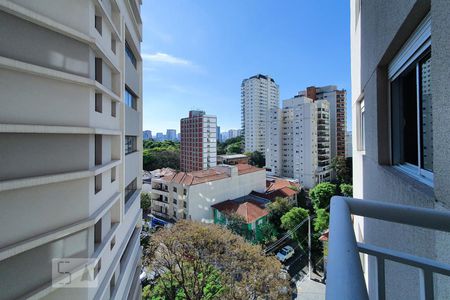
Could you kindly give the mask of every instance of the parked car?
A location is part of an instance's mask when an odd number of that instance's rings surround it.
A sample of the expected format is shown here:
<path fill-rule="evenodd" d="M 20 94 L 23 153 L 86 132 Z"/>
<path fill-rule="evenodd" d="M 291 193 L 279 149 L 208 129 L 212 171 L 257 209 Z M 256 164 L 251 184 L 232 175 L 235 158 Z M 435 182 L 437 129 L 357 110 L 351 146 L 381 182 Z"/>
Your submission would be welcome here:
<path fill-rule="evenodd" d="M 284 262 L 293 256 L 295 252 L 293 248 L 290 246 L 284 246 L 276 255 L 277 259 L 282 262 Z"/>

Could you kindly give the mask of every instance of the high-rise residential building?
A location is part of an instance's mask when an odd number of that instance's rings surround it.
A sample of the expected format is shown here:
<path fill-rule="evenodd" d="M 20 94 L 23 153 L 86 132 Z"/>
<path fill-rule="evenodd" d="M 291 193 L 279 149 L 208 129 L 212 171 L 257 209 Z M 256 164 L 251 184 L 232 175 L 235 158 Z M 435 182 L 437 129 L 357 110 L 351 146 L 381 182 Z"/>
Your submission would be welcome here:
<path fill-rule="evenodd" d="M 242 127 L 245 144 L 245 151 L 251 151 L 249 152 L 259 151 L 266 154 L 266 142 L 268 142 L 266 126 L 267 114 L 271 109 L 275 109 L 279 107 L 279 87 L 271 77 L 264 75 L 258 74 L 242 81 L 241 88 L 241 115 Z"/>
<path fill-rule="evenodd" d="M 238 130 L 234 129 L 230 129 L 229 131 L 228 129 L 228 138 L 235 138 L 239 136 L 239 134 Z"/>
<path fill-rule="evenodd" d="M 314 101 L 306 97 L 301 96 L 297 96 L 291 99 L 284 100 L 282 109 L 273 109 L 269 112 L 268 121 L 268 135 L 271 137 L 268 143 L 268 149 L 266 153 L 266 164 L 271 173 L 280 176 L 293 178 L 299 180 L 302 186 L 309 188 L 313 188 L 316 184 L 330 179 L 330 144 L 329 121 L 329 103 L 325 100 L 320 100 Z"/>
<path fill-rule="evenodd" d="M 167 129 L 166 135 L 166 139 L 170 141 L 176 141 L 177 139 L 177 134 L 175 129 Z"/>
<path fill-rule="evenodd" d="M 330 129 L 331 151 L 331 157 L 333 158 L 337 156 L 345 157 L 345 145 L 346 123 L 346 90 L 340 90 L 334 85 L 328 85 L 330 86 L 316 87 L 312 86 L 307 88 L 305 91 L 300 91 L 299 96 L 305 96 L 313 100 L 313 101 L 325 99 L 330 103 Z"/>
<path fill-rule="evenodd" d="M 346 159 L 348 157 L 352 157 L 352 131 L 348 131 L 346 132 L 345 141 L 346 145 L 345 149 L 346 149 L 345 155 Z"/>
<path fill-rule="evenodd" d="M 221 142 L 222 140 L 221 134 L 221 130 L 220 126 L 217 126 L 216 131 L 216 138 L 217 142 Z"/>
<path fill-rule="evenodd" d="M 1 1 L 0 9 L 0 152 L 0 299 L 140 299 L 140 237 L 141 225 L 140 192 L 142 181 L 142 61 L 140 54 L 142 31 L 140 12 L 141 0 L 70 1 L 45 1 Z"/>
<path fill-rule="evenodd" d="M 181 119 L 181 127 L 180 164 L 181 170 L 187 172 L 200 170 L 204 170 L 216 166 L 217 146 L 216 136 L 217 122 L 217 117 L 212 115 L 206 115 L 204 111 L 189 111 L 189 117 Z"/>
<path fill-rule="evenodd" d="M 171 221 L 175 221 L 183 219 L 188 219 L 203 222 L 212 223 L 214 219 L 213 211 L 211 206 L 224 201 L 248 195 L 253 191 L 255 192 L 264 193 L 266 186 L 266 177 L 265 170 L 246 164 L 238 164 L 233 166 L 229 165 L 216 166 L 207 170 L 203 170 L 190 172 L 178 172 L 167 168 L 153 172 L 151 191 L 152 204 L 151 209 L 153 215 Z"/>
<path fill-rule="evenodd" d="M 450 73 L 450 2 L 437 0 L 426 1 L 352 0 L 350 17 L 352 91 L 353 171 L 353 194 L 356 199 L 332 199 L 327 280 L 327 299 L 447 299 L 450 294 L 449 273 L 450 254 L 448 247 L 450 239 L 448 222 L 450 218 L 449 109 Z"/>
<path fill-rule="evenodd" d="M 143 140 L 148 140 L 152 139 L 152 131 L 150 130 L 146 130 L 144 131 L 143 132 Z"/>
<path fill-rule="evenodd" d="M 155 140 L 159 142 L 166 140 L 166 136 L 161 132 L 160 132 L 156 133 L 156 135 Z"/>
<path fill-rule="evenodd" d="M 225 132 L 221 133 L 221 137 L 223 143 L 224 142 L 229 139 L 229 137 L 228 132 Z"/>

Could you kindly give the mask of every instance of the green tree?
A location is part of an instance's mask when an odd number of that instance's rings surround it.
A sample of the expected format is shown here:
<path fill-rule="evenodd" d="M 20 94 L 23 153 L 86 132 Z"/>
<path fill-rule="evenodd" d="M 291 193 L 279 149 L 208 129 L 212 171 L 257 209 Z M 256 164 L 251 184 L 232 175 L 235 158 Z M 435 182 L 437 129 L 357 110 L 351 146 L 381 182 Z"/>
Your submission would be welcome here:
<path fill-rule="evenodd" d="M 229 214 L 226 216 L 227 220 L 226 228 L 228 229 L 234 233 L 243 237 L 247 239 L 251 239 L 252 238 L 248 236 L 247 225 L 243 217 L 239 215 L 234 213 L 235 214 Z"/>
<path fill-rule="evenodd" d="M 351 179 L 352 175 L 347 166 L 347 162 L 345 158 L 341 156 L 337 156 L 332 160 L 331 165 L 332 169 L 335 171 L 336 175 L 336 179 L 337 179 L 339 183 L 351 183 Z"/>
<path fill-rule="evenodd" d="M 353 189 L 351 184 L 342 184 L 338 187 L 340 187 L 340 193 L 344 196 L 348 197 L 352 197 L 353 195 Z"/>
<path fill-rule="evenodd" d="M 203 264 L 191 264 L 187 261 L 180 269 L 174 269 L 174 273 L 169 272 L 161 274 L 154 286 L 145 286 L 143 290 L 142 297 L 145 300 L 155 300 L 174 299 L 178 300 L 189 299 L 200 299 L 205 300 L 220 299 L 225 289 L 222 283 L 222 278 L 219 271 L 211 265 Z M 173 279 L 177 276 L 180 280 Z"/>
<path fill-rule="evenodd" d="M 260 167 L 261 168 L 265 166 L 265 157 L 263 153 L 258 151 L 253 151 L 255 152 L 246 152 L 246 154 L 249 158 L 249 163 L 254 166 Z"/>
<path fill-rule="evenodd" d="M 244 146 L 243 140 L 242 136 L 237 136 L 239 137 L 227 139 L 226 141 L 217 143 L 217 153 L 218 155 L 222 155 L 227 153 L 231 154 L 232 153 L 241 154 L 243 150 Z M 231 145 L 234 145 L 229 149 L 227 148 Z"/>
<path fill-rule="evenodd" d="M 241 143 L 237 142 L 239 143 L 234 143 L 227 146 L 226 149 L 226 153 L 229 154 L 241 154 L 242 152 Z"/>
<path fill-rule="evenodd" d="M 142 192 L 140 196 L 141 200 L 141 208 L 142 208 L 144 212 L 148 212 L 150 210 L 151 204 L 151 199 L 150 194 L 146 192 Z"/>
<path fill-rule="evenodd" d="M 336 195 L 336 185 L 328 182 L 324 182 L 317 185 L 312 189 L 309 191 L 309 195 L 313 205 L 315 211 L 316 211 L 321 208 L 326 208 L 330 203 L 331 197 L 335 195 Z"/>
<path fill-rule="evenodd" d="M 229 230 L 219 225 L 182 220 L 171 227 L 161 229 L 151 235 L 150 244 L 143 249 L 143 264 L 150 270 L 154 270 L 160 275 L 152 287 L 144 288 L 144 299 L 262 299 L 290 299 L 289 288 L 289 280 L 280 276 L 281 263 L 273 256 L 267 256 L 261 255 L 261 246 L 249 244 L 241 237 L 234 234 Z M 159 289 L 156 294 L 154 286 Z"/>
<path fill-rule="evenodd" d="M 297 207 L 294 207 L 281 217 L 281 227 L 287 230 L 293 231 L 293 237 L 304 249 L 305 245 L 303 241 L 307 234 L 307 225 L 301 226 L 299 229 L 295 230 L 295 227 L 301 223 L 305 219 L 309 216 L 309 211 L 305 209 Z"/>
<path fill-rule="evenodd" d="M 316 212 L 316 217 L 314 220 L 314 231 L 317 233 L 321 233 L 329 227 L 329 213 L 324 209 L 318 209 Z"/>
<path fill-rule="evenodd" d="M 293 206 L 290 204 L 289 200 L 285 198 L 277 197 L 274 202 L 270 203 L 268 206 L 269 213 L 268 218 L 270 223 L 272 223 L 275 227 L 277 231 L 280 231 L 281 227 L 281 217 L 291 210 Z"/>
<path fill-rule="evenodd" d="M 266 222 L 259 227 L 261 237 L 260 242 L 260 244 L 265 245 L 266 245 L 275 241 L 276 241 L 277 234 L 277 230 L 273 224 L 269 222 Z"/>

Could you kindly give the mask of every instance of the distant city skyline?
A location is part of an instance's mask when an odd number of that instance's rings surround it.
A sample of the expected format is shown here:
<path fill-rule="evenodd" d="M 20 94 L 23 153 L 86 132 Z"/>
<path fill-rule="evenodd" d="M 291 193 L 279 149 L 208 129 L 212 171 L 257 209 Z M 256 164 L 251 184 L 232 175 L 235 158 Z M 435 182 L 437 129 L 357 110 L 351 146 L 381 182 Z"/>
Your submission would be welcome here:
<path fill-rule="evenodd" d="M 280 101 L 290 98 L 306 87 L 313 86 L 337 85 L 341 89 L 346 89 L 350 100 L 350 76 L 349 1 L 287 1 L 279 2 L 260 0 L 215 2 L 206 0 L 190 1 L 163 1 L 149 0 L 143 2 L 142 17 L 144 26 L 142 49 L 144 80 L 143 102 L 144 108 L 143 129 L 164 133 L 170 128 L 179 130 L 180 119 L 186 116 L 190 110 L 202 110 L 216 116 L 222 132 L 232 129 L 240 129 L 241 123 L 240 105 L 242 80 L 259 73 L 271 76 L 280 85 Z M 347 119 L 348 125 L 351 117 L 349 112 Z"/>

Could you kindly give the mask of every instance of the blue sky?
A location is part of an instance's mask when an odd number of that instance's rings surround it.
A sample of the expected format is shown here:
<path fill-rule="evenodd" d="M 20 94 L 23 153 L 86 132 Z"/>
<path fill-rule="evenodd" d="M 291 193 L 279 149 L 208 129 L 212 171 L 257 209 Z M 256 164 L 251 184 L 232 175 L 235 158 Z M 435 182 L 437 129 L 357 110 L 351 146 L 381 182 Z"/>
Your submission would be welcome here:
<path fill-rule="evenodd" d="M 200 109 L 217 116 L 222 131 L 240 127 L 240 87 L 242 79 L 260 73 L 272 76 L 279 85 L 281 100 L 292 97 L 307 86 L 335 84 L 347 90 L 350 99 L 350 52 L 349 29 L 349 1 L 333 0 L 229 0 L 225 1 L 209 0 L 145 0 L 142 7 L 143 29 L 142 55 L 144 62 L 143 96 L 144 104 L 144 115 L 143 128 L 162 133 L 168 128 L 179 129 L 179 119 L 188 115 L 190 109 Z"/>

